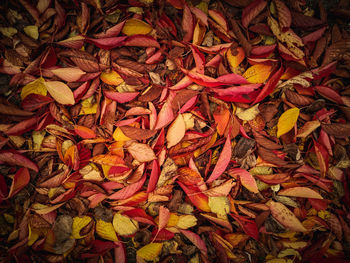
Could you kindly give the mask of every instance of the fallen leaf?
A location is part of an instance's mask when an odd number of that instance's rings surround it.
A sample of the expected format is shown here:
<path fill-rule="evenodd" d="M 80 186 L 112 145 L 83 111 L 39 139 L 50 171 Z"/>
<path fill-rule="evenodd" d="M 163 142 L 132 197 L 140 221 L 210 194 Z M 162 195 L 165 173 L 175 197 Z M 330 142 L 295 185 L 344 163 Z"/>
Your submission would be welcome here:
<path fill-rule="evenodd" d="M 47 81 L 49 82 L 45 82 L 45 84 L 46 88 L 49 93 L 57 102 L 62 104 L 65 105 L 74 105 L 75 103 L 74 96 L 71 90 L 67 85 L 62 82 L 58 81 Z"/>
<path fill-rule="evenodd" d="M 277 137 L 279 137 L 284 134 L 290 131 L 294 126 L 298 119 L 300 110 L 297 108 L 291 108 L 284 112 L 280 117 L 278 121 L 277 128 Z"/>

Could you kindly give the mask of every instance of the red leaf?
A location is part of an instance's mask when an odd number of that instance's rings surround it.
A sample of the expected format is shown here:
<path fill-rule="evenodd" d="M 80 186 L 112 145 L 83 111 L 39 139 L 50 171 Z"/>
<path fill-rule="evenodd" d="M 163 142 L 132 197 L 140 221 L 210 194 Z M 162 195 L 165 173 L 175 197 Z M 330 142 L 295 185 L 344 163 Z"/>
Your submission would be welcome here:
<path fill-rule="evenodd" d="M 19 122 L 10 128 L 6 131 L 5 130 L 6 134 L 11 135 L 20 135 L 29 130 L 33 128 L 33 126 L 37 124 L 39 122 L 39 118 L 38 117 L 34 117 L 20 122 Z"/>
<path fill-rule="evenodd" d="M 243 169 L 239 168 L 234 168 L 229 171 L 230 175 L 239 175 L 240 180 L 243 186 L 253 193 L 259 193 L 259 191 L 255 180 L 251 174 L 247 171 Z"/>
<path fill-rule="evenodd" d="M 25 167 L 33 170 L 36 172 L 40 171 L 39 170 L 38 166 L 33 162 L 29 159 L 23 155 L 14 150 L 10 149 L 12 150 L 1 150 L 0 153 L 0 162 L 2 162 L 6 163 L 10 165 L 17 165 Z"/>
<path fill-rule="evenodd" d="M 258 241 L 259 237 L 259 232 L 256 224 L 255 221 L 249 220 L 241 216 L 232 214 L 231 215 L 240 225 L 246 234 Z"/>
<path fill-rule="evenodd" d="M 148 185 L 147 190 L 148 193 L 153 191 L 156 187 L 159 177 L 160 170 L 158 162 L 158 160 L 153 160 L 152 165 L 151 172 Z"/>
<path fill-rule="evenodd" d="M 326 27 L 323 27 L 303 37 L 302 38 L 304 44 L 306 44 L 310 42 L 314 42 L 321 38 L 323 35 L 326 29 Z"/>
<path fill-rule="evenodd" d="M 144 184 L 145 180 L 146 182 L 146 177 L 144 174 L 143 176 L 138 182 L 131 184 L 116 192 L 108 197 L 108 199 L 117 200 L 122 199 L 126 199 L 130 197 L 140 190 Z"/>
<path fill-rule="evenodd" d="M 119 103 L 123 103 L 128 102 L 132 100 L 138 96 L 139 94 L 139 92 L 127 92 L 123 93 L 107 90 L 108 91 L 104 91 L 104 95 L 108 98 L 112 100 L 116 101 Z"/>
<path fill-rule="evenodd" d="M 211 212 L 211 210 L 208 204 L 208 197 L 204 194 L 201 193 L 198 189 L 196 190 L 192 187 L 187 187 L 182 183 L 178 181 L 179 182 L 177 182 L 187 195 L 192 204 L 198 208 L 199 209 L 205 212 Z"/>
<path fill-rule="evenodd" d="M 272 45 L 258 46 L 256 46 L 252 47 L 251 54 L 252 55 L 265 55 L 265 54 L 267 55 L 274 51 L 277 45 L 275 44 Z"/>
<path fill-rule="evenodd" d="M 93 44 L 98 47 L 104 49 L 108 50 L 117 47 L 122 46 L 124 43 L 125 39 L 127 39 L 127 37 L 125 36 L 122 36 L 118 37 L 113 37 L 96 39 L 90 38 L 86 38 L 85 41 L 89 43 Z"/>
<path fill-rule="evenodd" d="M 230 135 L 228 134 L 223 148 L 219 158 L 212 173 L 208 179 L 207 182 L 208 183 L 212 182 L 218 178 L 226 169 L 231 159 L 232 149 Z"/>
<path fill-rule="evenodd" d="M 256 17 L 257 17 L 260 12 L 266 7 L 267 3 L 265 0 L 256 0 L 254 1 L 246 7 L 244 9 L 242 12 L 242 25 L 247 28 L 250 22 Z"/>
<path fill-rule="evenodd" d="M 84 139 L 91 139 L 96 137 L 96 135 L 94 131 L 89 128 L 85 127 L 86 126 L 74 125 L 74 129 L 76 133 L 77 134 Z"/>
<path fill-rule="evenodd" d="M 26 98 L 22 101 L 21 105 L 24 110 L 30 111 L 34 111 L 38 109 L 42 108 L 46 105 L 54 101 L 51 97 L 41 95 L 37 94 L 29 94 L 29 95 L 25 97 Z"/>
<path fill-rule="evenodd" d="M 158 232 L 157 229 L 154 229 L 154 231 L 152 231 L 152 236 L 154 241 L 162 241 L 169 240 L 173 239 L 175 234 L 166 229 L 163 229 Z"/>
<path fill-rule="evenodd" d="M 147 47 L 153 47 L 160 48 L 160 44 L 152 37 L 147 35 L 140 35 L 136 34 L 136 35 L 129 36 L 124 42 L 123 45 L 126 46 Z"/>
<path fill-rule="evenodd" d="M 344 104 L 344 103 L 340 95 L 334 90 L 328 87 L 324 86 L 315 86 L 314 89 L 320 94 L 330 100 L 336 103 L 341 105 Z"/>
<path fill-rule="evenodd" d="M 29 172 L 27 168 L 20 168 L 16 173 L 14 176 L 10 189 L 8 197 L 9 198 L 13 197 L 15 195 L 21 190 L 28 184 L 30 180 L 30 176 Z"/>
<path fill-rule="evenodd" d="M 182 24 L 182 28 L 184 32 L 183 42 L 189 42 L 192 40 L 194 28 L 194 20 L 192 15 L 190 9 L 186 3 L 183 10 Z"/>
<path fill-rule="evenodd" d="M 123 21 L 115 25 L 108 29 L 104 32 L 99 33 L 94 35 L 94 37 L 99 38 L 108 38 L 117 37 L 120 33 L 126 21 L 126 20 Z"/>
<path fill-rule="evenodd" d="M 261 91 L 254 101 L 253 104 L 259 103 L 261 101 L 270 94 L 272 93 L 281 77 L 283 74 L 284 70 L 282 66 L 281 66 L 279 70 L 274 74 L 270 78 Z"/>

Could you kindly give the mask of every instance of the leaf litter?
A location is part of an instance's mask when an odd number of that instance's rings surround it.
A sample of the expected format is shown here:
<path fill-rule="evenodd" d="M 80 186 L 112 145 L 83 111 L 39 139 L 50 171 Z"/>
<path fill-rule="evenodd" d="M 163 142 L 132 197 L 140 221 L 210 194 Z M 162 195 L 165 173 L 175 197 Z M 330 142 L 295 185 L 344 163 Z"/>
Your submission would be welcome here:
<path fill-rule="evenodd" d="M 326 3 L 322 1 L 308 5 L 303 1 L 259 0 L 221 1 L 149 0 L 121 1 L 19 0 L 6 2 L 1 6 L 0 111 L 0 218 L 0 262 L 292 262 L 344 262 L 349 259 L 350 249 L 349 184 L 350 88 L 349 2 Z"/>

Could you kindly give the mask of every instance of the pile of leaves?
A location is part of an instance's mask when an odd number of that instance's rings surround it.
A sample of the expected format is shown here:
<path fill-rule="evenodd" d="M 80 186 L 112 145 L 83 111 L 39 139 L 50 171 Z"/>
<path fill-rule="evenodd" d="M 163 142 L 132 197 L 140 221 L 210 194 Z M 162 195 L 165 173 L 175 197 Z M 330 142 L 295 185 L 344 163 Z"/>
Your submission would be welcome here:
<path fill-rule="evenodd" d="M 169 0 L 134 0 L 124 1 L 102 0 L 17 0 L 2 2 L 0 20 L 0 94 L 0 258 L 1 262 L 266 262 L 274 263 L 305 262 L 343 262 L 350 255 L 350 197 L 349 193 L 350 137 L 350 40 L 349 25 L 350 11 L 348 1 L 340 1 L 334 6 L 323 6 L 322 1 L 308 6 L 304 0 L 227 0 L 223 1 Z"/>

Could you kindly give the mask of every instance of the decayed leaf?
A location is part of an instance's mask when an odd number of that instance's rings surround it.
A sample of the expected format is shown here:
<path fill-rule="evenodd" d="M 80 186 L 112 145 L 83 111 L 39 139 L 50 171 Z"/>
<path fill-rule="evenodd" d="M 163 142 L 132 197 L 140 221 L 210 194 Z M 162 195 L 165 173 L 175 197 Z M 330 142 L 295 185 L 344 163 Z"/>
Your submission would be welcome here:
<path fill-rule="evenodd" d="M 75 101 L 74 96 L 71 90 L 67 85 L 62 82 L 58 81 L 47 81 L 49 82 L 45 82 L 45 86 L 50 95 L 59 103 L 66 105 L 74 105 Z"/>
<path fill-rule="evenodd" d="M 290 187 L 292 188 L 287 188 L 282 190 L 277 193 L 280 195 L 297 197 L 310 198 L 319 199 L 323 199 L 323 197 L 317 192 L 316 191 L 306 187 Z"/>
<path fill-rule="evenodd" d="M 118 213 L 116 213 L 113 218 L 113 226 L 117 234 L 121 236 L 126 236 L 131 235 L 138 231 L 139 230 L 139 226 L 137 221 L 129 218 L 129 217 L 123 215 Z"/>
<path fill-rule="evenodd" d="M 103 221 L 102 219 L 98 219 L 96 222 L 96 232 L 101 238 L 112 241 L 118 241 L 118 239 L 112 223 Z"/>
<path fill-rule="evenodd" d="M 278 121 L 277 128 L 277 137 L 279 137 L 284 134 L 290 131 L 294 126 L 298 119 L 300 110 L 297 108 L 291 108 L 283 113 L 280 117 Z"/>
<path fill-rule="evenodd" d="M 168 143 L 167 146 L 167 148 L 172 148 L 170 147 L 174 146 L 181 141 L 185 134 L 186 129 L 186 125 L 182 114 L 179 114 L 171 125 L 169 126 L 166 138 Z"/>
<path fill-rule="evenodd" d="M 292 231 L 307 232 L 306 228 L 302 225 L 298 218 L 286 207 L 282 204 L 277 202 L 271 201 L 269 204 L 271 213 L 274 218 L 284 226 Z"/>
<path fill-rule="evenodd" d="M 133 142 L 132 144 L 127 147 L 127 149 L 129 152 L 137 161 L 142 162 L 148 162 L 153 160 L 156 159 L 154 152 L 149 145 L 140 143 Z"/>

